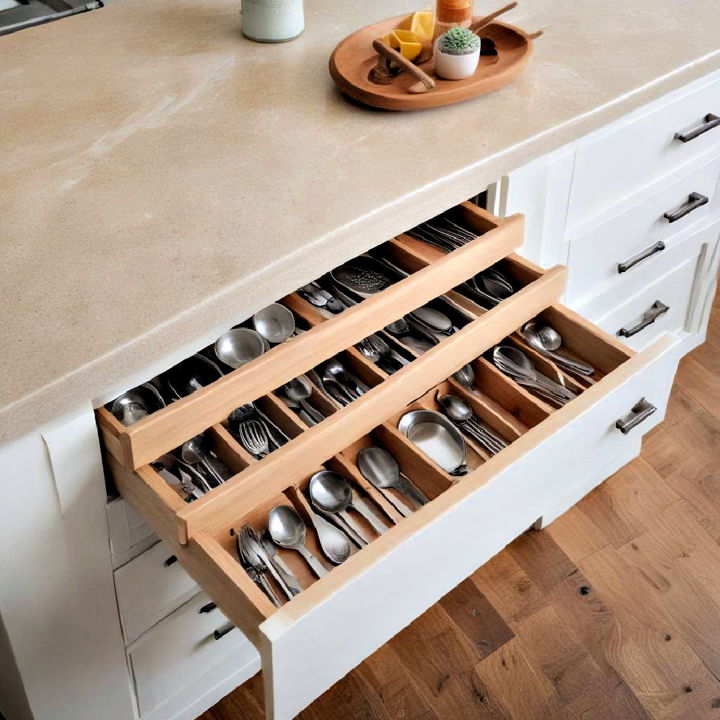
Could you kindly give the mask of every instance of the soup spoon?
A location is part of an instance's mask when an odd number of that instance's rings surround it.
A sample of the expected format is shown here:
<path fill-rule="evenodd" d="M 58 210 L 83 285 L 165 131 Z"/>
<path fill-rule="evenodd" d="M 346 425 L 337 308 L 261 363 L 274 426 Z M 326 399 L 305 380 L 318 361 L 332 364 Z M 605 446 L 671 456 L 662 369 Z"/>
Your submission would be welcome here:
<path fill-rule="evenodd" d="M 305 545 L 306 533 L 306 527 L 302 519 L 294 508 L 287 506 L 275 506 L 268 514 L 267 530 L 273 542 L 282 547 L 295 550 L 301 554 L 308 563 L 319 579 L 328 573 L 321 563 Z"/>
<path fill-rule="evenodd" d="M 571 372 L 586 376 L 594 375 L 594 368 L 587 364 L 569 357 L 556 351 L 562 346 L 562 339 L 559 333 L 549 325 L 544 325 L 535 320 L 531 320 L 524 325 L 521 331 L 523 336 L 531 347 Z"/>

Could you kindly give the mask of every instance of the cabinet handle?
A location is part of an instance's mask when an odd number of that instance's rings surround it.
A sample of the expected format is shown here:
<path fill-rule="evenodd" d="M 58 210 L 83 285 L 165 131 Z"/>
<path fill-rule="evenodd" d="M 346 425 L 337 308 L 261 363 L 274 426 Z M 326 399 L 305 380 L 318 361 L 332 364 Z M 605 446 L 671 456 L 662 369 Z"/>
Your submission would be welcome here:
<path fill-rule="evenodd" d="M 222 625 L 213 632 L 213 636 L 215 640 L 219 640 L 226 635 L 235 628 L 234 624 L 228 621 Z"/>
<path fill-rule="evenodd" d="M 616 333 L 620 336 L 625 337 L 631 337 L 644 329 L 656 321 L 657 319 L 670 310 L 670 307 L 658 300 L 654 302 L 648 311 L 646 311 L 641 322 L 630 328 L 622 328 Z"/>
<path fill-rule="evenodd" d="M 213 602 L 211 602 L 204 605 L 199 609 L 199 613 L 209 613 L 213 611 L 217 608 L 217 605 Z"/>
<path fill-rule="evenodd" d="M 643 397 L 632 409 L 630 414 L 625 418 L 617 420 L 615 426 L 624 434 L 628 434 L 634 428 L 646 420 L 651 415 L 658 409 Z"/>
<path fill-rule="evenodd" d="M 163 563 L 164 567 L 168 567 L 172 565 L 176 562 L 177 562 L 177 557 L 174 555 L 170 555 Z"/>
<path fill-rule="evenodd" d="M 708 197 L 696 192 L 692 192 L 688 197 L 687 201 L 677 208 L 673 210 L 664 213 L 663 217 L 668 220 L 670 224 L 684 217 L 698 208 L 703 206 L 709 202 Z"/>
<path fill-rule="evenodd" d="M 618 273 L 622 273 L 626 272 L 634 266 L 653 255 L 666 249 L 665 242 L 659 241 L 656 244 L 644 250 L 640 253 L 632 257 L 625 261 L 618 264 Z"/>
<path fill-rule="evenodd" d="M 675 139 L 683 143 L 686 143 L 692 140 L 714 128 L 720 126 L 720 117 L 711 113 L 705 115 L 703 124 L 692 130 L 686 133 L 675 133 Z"/>

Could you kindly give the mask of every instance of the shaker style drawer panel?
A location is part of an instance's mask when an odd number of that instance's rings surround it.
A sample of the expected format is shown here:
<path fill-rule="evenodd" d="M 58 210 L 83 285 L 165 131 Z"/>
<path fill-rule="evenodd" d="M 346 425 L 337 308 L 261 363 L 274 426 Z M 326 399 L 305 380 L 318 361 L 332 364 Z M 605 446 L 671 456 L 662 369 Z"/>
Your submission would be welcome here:
<path fill-rule="evenodd" d="M 576 157 L 568 216 L 568 228 L 576 228 L 602 211 L 641 189 L 645 185 L 677 171 L 720 143 L 720 118 L 720 93 L 720 81 L 714 80 L 648 112 L 639 111 L 630 123 L 617 127 L 612 126 L 593 141 L 579 148 Z"/>
<path fill-rule="evenodd" d="M 651 277 L 639 285 L 640 290 L 631 294 L 614 288 L 578 306 L 578 311 L 611 334 L 626 331 L 633 333 L 628 337 L 623 332 L 619 336 L 636 351 L 645 347 L 663 332 L 688 330 L 695 304 L 698 269 L 705 264 L 705 260 L 716 252 L 720 230 L 720 222 L 716 221 L 682 238 L 680 245 L 672 245 L 656 259 L 657 276 Z M 654 314 L 656 318 L 654 322 L 647 322 Z"/>
<path fill-rule="evenodd" d="M 142 637 L 127 650 L 137 697 L 139 714 L 142 720 L 175 717 L 173 709 L 186 710 L 198 699 L 213 693 L 216 687 L 225 684 L 227 692 L 256 673 L 259 665 L 258 655 L 253 645 L 236 628 L 215 640 L 215 631 L 224 627 L 226 620 L 218 609 L 206 611 L 212 601 L 203 592 L 184 605 Z"/>
<path fill-rule="evenodd" d="M 569 268 L 567 303 L 577 307 L 587 300 L 606 292 L 614 292 L 621 296 L 654 280 L 669 269 L 665 257 L 688 237 L 688 228 L 709 215 L 718 212 L 717 186 L 720 175 L 720 158 L 685 176 L 629 210 L 605 222 L 571 241 L 568 264 Z M 688 213 L 671 223 L 666 216 L 673 218 L 677 209 Z"/>
<path fill-rule="evenodd" d="M 161 541 L 117 570 L 114 575 L 117 598 L 123 630 L 127 643 L 134 641 L 143 633 L 200 591 L 198 586 L 179 564 L 173 550 L 165 543 Z"/>
<path fill-rule="evenodd" d="M 608 454 L 627 455 L 664 412 L 672 371 L 678 360 L 679 339 L 669 334 L 637 356 L 614 335 L 606 334 L 555 301 L 564 291 L 565 273 L 561 267 L 545 272 L 513 254 L 491 264 L 468 265 L 431 296 L 386 313 L 382 292 L 375 296 L 379 314 L 345 347 L 331 346 L 345 372 L 343 381 L 324 375 L 329 354 L 319 346 L 305 364 L 309 383 L 306 407 L 273 382 L 248 390 L 240 415 L 225 406 L 203 427 L 209 466 L 229 471 L 222 482 L 198 495 L 178 470 L 173 453 L 166 453 L 135 469 L 109 454 L 108 458 L 119 492 L 140 512 L 173 550 L 186 570 L 260 651 L 268 718 L 288 720 L 544 514 L 553 518 L 567 498 L 577 496 L 587 466 L 605 466 Z M 392 261 L 412 274 L 470 248 L 447 252 L 427 244 L 421 227 L 394 241 Z M 392 352 L 377 353 L 360 339 L 385 336 Z M 388 320 L 403 316 L 410 330 L 390 334 Z M 263 443 L 247 434 L 252 421 L 265 427 Z M 435 341 L 422 331 L 421 316 L 435 325 Z M 327 322 L 342 330 L 343 313 Z M 288 306 L 301 311 L 300 298 L 292 298 Z M 283 347 L 270 352 L 282 363 Z M 173 434 L 175 444 L 189 438 Z M 311 325 L 315 308 L 305 314 Z"/>
<path fill-rule="evenodd" d="M 521 245 L 523 237 L 523 219 L 519 216 L 500 220 L 470 203 L 465 203 L 452 210 L 454 219 L 473 231 L 478 238 L 451 253 L 443 253 L 404 235 L 384 245 L 384 259 L 390 260 L 401 275 L 407 275 L 338 315 L 318 311 L 306 301 L 296 295 L 282 301 L 296 315 L 296 321 L 303 332 L 217 380 L 125 428 L 105 407 L 98 410 L 98 418 L 106 449 L 124 465 L 135 468 L 152 461 L 228 415 L 235 408 L 273 390 L 382 327 L 447 291 L 482 269 L 488 267 Z"/>

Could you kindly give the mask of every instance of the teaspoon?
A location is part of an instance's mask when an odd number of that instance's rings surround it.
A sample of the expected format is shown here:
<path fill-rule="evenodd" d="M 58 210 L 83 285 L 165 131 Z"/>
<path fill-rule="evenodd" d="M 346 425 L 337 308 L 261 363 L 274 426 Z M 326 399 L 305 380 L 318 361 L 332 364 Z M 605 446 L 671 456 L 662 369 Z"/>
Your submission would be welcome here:
<path fill-rule="evenodd" d="M 376 446 L 370 446 L 360 450 L 357 457 L 358 466 L 362 474 L 371 484 L 382 492 L 389 488 L 393 488 L 411 499 L 420 506 L 430 501 L 401 471 L 395 458 L 386 449 Z M 388 500 L 406 517 L 413 511 L 399 500 L 387 493 L 383 493 Z"/>
<path fill-rule="evenodd" d="M 312 420 L 312 424 L 317 424 L 326 418 L 306 401 L 311 397 L 313 389 L 308 377 L 301 375 L 285 384 L 282 389 L 284 394 L 291 400 L 298 403 L 300 407 Z"/>
<path fill-rule="evenodd" d="M 181 456 L 183 461 L 191 465 L 199 464 L 205 468 L 219 484 L 223 484 L 228 476 L 231 474 L 224 464 L 219 460 L 213 457 L 207 448 L 205 436 L 201 434 L 195 436 L 184 443 L 181 448 Z"/>
<path fill-rule="evenodd" d="M 275 506 L 268 514 L 267 530 L 274 543 L 282 547 L 295 550 L 301 554 L 308 563 L 319 579 L 328 573 L 327 571 L 316 557 L 305 547 L 306 527 L 302 519 L 293 507 L 285 506 Z"/>

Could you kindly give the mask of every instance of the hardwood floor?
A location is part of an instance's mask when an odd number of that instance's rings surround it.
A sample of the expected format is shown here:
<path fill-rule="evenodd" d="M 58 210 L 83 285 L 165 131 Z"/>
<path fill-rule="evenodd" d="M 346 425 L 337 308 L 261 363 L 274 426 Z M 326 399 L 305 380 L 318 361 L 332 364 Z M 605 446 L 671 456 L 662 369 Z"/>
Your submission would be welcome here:
<path fill-rule="evenodd" d="M 547 529 L 523 535 L 299 715 L 300 720 L 443 720 L 580 718 L 603 720 L 720 718 L 720 302 L 716 299 L 707 342 L 682 361 L 665 422 L 646 438 L 641 457 L 615 475 Z M 202 720 L 263 720 L 261 679 L 257 675 L 202 716 Z"/>

